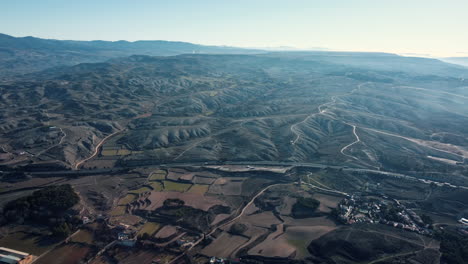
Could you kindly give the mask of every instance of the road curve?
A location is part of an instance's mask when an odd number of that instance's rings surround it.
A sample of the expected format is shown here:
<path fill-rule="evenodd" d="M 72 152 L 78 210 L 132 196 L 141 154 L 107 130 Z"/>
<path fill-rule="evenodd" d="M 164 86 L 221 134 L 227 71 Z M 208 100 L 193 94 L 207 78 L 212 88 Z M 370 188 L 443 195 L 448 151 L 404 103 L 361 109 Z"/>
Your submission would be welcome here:
<path fill-rule="evenodd" d="M 123 130 L 119 130 L 107 136 L 103 139 L 96 145 L 95 150 L 93 154 L 87 158 L 75 164 L 75 167 L 74 165 L 75 170 L 79 169 L 79 168 L 82 164 L 95 157 L 99 152 L 99 148 L 110 138 L 115 135 L 124 131 L 126 129 L 121 129 Z"/>

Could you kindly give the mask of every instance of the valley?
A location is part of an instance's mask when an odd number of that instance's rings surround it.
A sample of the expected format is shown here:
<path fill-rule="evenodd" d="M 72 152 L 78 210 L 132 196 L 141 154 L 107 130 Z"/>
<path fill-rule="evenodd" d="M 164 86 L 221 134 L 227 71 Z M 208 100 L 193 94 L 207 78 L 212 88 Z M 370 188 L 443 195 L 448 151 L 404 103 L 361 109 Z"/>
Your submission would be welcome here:
<path fill-rule="evenodd" d="M 9 247 L 32 254 L 36 263 L 224 263 L 328 263 L 444 263 L 453 253 L 451 243 L 462 244 L 468 232 L 463 220 L 468 217 L 468 165 L 466 159 L 468 152 L 468 69 L 437 60 L 382 53 L 338 52 L 272 52 L 167 42 L 92 43 L 30 39 L 35 43 L 44 43 L 39 57 L 32 56 L 39 51 L 25 46 L 26 39 L 0 36 L 0 47 L 15 53 L 14 59 L 24 61 L 9 69 L 11 55 L 0 54 L 0 129 L 0 247 Z M 38 64 L 45 60 L 50 68 Z"/>

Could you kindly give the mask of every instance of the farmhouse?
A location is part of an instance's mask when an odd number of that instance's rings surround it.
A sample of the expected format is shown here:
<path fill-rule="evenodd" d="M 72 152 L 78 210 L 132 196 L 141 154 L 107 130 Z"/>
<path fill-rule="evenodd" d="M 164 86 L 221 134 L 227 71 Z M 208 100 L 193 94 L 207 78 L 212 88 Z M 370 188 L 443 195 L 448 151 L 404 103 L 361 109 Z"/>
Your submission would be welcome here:
<path fill-rule="evenodd" d="M 10 249 L 2 247 L 0 247 L 0 264 L 27 264 L 32 263 L 33 259 L 33 257 L 31 254 Z"/>

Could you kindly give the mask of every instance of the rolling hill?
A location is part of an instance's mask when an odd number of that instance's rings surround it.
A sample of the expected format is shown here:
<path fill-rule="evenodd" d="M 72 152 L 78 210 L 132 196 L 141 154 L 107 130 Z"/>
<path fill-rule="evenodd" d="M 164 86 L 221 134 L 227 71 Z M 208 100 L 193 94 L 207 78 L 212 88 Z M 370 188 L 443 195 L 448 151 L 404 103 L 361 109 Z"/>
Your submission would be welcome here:
<path fill-rule="evenodd" d="M 467 129 L 468 118 L 466 69 L 435 60 L 403 57 L 390 54 L 313 52 L 280 52 L 263 54 L 193 54 L 159 57 L 140 55 L 113 59 L 97 63 L 83 63 L 72 66 L 48 69 L 1 82 L 1 117 L 0 130 L 5 163 L 24 162 L 42 163 L 57 160 L 64 166 L 75 167 L 92 154 L 101 140 L 112 134 L 111 139 L 103 144 L 105 151 L 94 157 L 94 166 L 99 166 L 99 160 L 114 160 L 119 166 L 181 162 L 230 161 L 316 163 L 412 173 L 420 176 L 459 183 L 466 181 Z M 116 149 L 121 149 L 123 154 L 111 153 Z"/>

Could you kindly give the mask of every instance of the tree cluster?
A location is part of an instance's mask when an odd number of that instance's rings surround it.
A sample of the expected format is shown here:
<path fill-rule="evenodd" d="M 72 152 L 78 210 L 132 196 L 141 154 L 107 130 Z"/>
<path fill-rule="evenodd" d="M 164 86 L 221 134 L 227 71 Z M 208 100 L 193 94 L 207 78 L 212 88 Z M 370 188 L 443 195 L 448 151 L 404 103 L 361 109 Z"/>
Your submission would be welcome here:
<path fill-rule="evenodd" d="M 34 192 L 31 195 L 8 202 L 3 208 L 3 212 L 0 216 L 0 224 L 15 223 L 22 224 L 24 223 L 49 225 L 53 234 L 59 237 L 63 237 L 70 233 L 74 225 L 79 224 L 79 218 L 73 217 L 74 213 L 68 210 L 79 202 L 79 197 L 70 185 L 65 185 L 49 186 Z"/>

